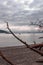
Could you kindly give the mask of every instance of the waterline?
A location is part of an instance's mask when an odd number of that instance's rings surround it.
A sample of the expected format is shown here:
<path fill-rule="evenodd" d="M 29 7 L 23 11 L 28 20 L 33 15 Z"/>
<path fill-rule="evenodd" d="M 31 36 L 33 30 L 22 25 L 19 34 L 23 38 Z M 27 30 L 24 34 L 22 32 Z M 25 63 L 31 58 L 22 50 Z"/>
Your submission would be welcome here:
<path fill-rule="evenodd" d="M 12 34 L 0 34 L 0 47 L 4 47 L 11 46 L 19 46 L 23 45 L 21 42 L 14 37 L 13 38 Z M 43 36 L 43 33 L 38 33 L 32 34 L 34 33 L 30 34 L 16 34 L 17 36 L 28 44 L 33 44 L 33 41 L 37 41 L 35 42 L 38 43 L 43 42 L 43 39 L 39 39 L 40 36 Z"/>

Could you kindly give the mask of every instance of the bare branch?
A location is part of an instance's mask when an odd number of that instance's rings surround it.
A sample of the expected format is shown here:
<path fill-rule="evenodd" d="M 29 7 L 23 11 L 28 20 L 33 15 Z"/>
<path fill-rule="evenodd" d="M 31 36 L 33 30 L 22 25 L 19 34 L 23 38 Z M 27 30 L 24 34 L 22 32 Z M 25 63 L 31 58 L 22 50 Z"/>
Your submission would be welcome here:
<path fill-rule="evenodd" d="M 13 33 L 9 27 L 8 22 L 7 23 L 7 28 L 14 37 L 24 44 L 28 47 L 28 44 L 19 38 Z"/>

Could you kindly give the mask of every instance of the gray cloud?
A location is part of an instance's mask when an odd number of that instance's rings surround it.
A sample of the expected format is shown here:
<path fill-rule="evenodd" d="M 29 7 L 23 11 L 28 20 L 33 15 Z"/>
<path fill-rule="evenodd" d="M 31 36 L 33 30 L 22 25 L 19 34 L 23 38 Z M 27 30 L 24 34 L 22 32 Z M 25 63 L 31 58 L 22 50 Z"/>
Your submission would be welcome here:
<path fill-rule="evenodd" d="M 4 21 L 7 20 L 8 22 L 13 22 L 16 23 L 18 25 L 22 24 L 22 25 L 28 25 L 30 19 L 31 20 L 32 19 L 33 20 L 34 19 L 40 18 L 43 17 L 43 0 L 34 0 L 29 5 L 28 0 L 23 0 L 24 1 L 24 3 L 21 3 L 21 2 L 16 2 L 15 0 L 0 0 L 0 22 L 1 20 Z M 22 23 L 20 23 L 21 21 Z M 22 0 L 21 0 L 22 1 Z M 25 23 L 26 22 L 26 23 Z"/>

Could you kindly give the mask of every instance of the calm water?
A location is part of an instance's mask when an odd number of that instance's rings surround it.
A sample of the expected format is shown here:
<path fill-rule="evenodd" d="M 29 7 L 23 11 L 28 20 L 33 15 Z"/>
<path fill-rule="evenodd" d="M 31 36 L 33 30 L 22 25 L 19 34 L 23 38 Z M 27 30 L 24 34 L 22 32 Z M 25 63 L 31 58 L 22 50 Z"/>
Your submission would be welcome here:
<path fill-rule="evenodd" d="M 11 46 L 17 46 L 24 45 L 14 37 L 13 38 L 12 34 L 0 34 L 0 47 L 4 47 Z M 36 43 L 38 43 L 43 42 L 43 39 L 39 39 L 40 36 L 43 36 L 43 33 L 36 33 L 32 34 L 16 34 L 21 40 L 22 38 L 22 40 L 27 42 L 27 44 L 32 44 L 35 39 Z"/>

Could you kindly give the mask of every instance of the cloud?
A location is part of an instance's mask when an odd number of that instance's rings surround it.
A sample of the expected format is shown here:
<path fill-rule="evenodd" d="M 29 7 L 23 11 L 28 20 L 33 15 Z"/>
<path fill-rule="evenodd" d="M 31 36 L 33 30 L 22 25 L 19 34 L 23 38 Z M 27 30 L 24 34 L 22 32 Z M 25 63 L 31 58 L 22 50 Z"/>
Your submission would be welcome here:
<path fill-rule="evenodd" d="M 0 21 L 4 22 L 2 21 L 6 21 L 5 20 L 11 23 L 14 23 L 14 25 L 18 26 L 22 25 L 20 26 L 24 25 L 27 25 L 28 28 L 28 24 L 32 21 L 38 18 L 43 18 L 43 0 L 0 0 Z M 1 23 L 1 22 L 0 22 L 0 23 Z"/>

